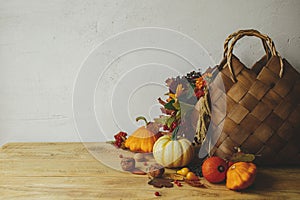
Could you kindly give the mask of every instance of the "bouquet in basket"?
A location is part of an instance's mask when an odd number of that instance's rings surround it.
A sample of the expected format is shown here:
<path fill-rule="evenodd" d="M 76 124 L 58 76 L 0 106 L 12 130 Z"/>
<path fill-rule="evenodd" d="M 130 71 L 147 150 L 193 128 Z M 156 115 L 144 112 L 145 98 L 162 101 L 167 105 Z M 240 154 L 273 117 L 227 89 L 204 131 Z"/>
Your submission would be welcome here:
<path fill-rule="evenodd" d="M 208 72 L 203 74 L 200 72 L 193 71 L 184 76 L 178 76 L 175 78 L 169 78 L 166 80 L 166 84 L 169 90 L 166 94 L 168 99 L 164 100 L 158 97 L 159 102 L 162 106 L 161 110 L 163 114 L 158 118 L 153 120 L 161 126 L 162 126 L 164 131 L 172 133 L 172 132 L 176 131 L 177 138 L 181 136 L 186 138 L 193 142 L 194 145 L 201 145 L 205 137 L 208 125 L 209 125 L 211 113 L 210 112 L 210 106 L 208 85 L 212 77 L 212 74 Z"/>

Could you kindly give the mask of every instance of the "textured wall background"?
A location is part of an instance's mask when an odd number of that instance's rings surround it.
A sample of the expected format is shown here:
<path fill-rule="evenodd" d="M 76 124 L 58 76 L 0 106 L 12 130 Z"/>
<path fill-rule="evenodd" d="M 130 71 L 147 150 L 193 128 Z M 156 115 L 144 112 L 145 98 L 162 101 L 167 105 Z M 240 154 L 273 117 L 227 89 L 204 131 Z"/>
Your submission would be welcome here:
<path fill-rule="evenodd" d="M 250 1 L 230 0 L 226 1 L 218 0 L 190 0 L 186 1 L 174 0 L 150 0 L 42 0 L 0 0 L 0 145 L 9 141 L 78 141 L 72 111 L 72 91 L 76 75 L 83 60 L 96 45 L 107 38 L 122 31 L 138 27 L 149 26 L 162 27 L 177 30 L 190 36 L 202 44 L 217 63 L 221 59 L 223 42 L 227 35 L 239 29 L 246 28 L 254 28 L 269 35 L 275 42 L 277 49 L 287 60 L 300 71 L 300 0 L 256 0 Z M 249 45 L 244 45 L 237 49 L 246 63 L 251 63 L 263 54 L 259 42 L 254 42 Z M 251 52 L 253 58 L 246 57 L 244 51 Z"/>

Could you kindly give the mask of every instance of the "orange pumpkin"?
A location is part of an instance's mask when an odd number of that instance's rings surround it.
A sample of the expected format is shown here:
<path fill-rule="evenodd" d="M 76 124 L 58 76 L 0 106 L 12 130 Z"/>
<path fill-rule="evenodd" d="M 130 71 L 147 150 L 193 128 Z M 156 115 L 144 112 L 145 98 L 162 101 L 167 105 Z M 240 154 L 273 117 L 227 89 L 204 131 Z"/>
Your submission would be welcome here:
<path fill-rule="evenodd" d="M 146 126 L 143 126 L 139 128 L 131 135 L 128 138 L 125 142 L 125 147 L 130 149 L 130 151 L 137 152 L 141 152 L 148 153 L 153 151 L 153 146 L 156 141 L 161 135 L 158 131 L 158 127 L 154 126 L 156 125 L 150 122 L 149 124 L 147 121 L 144 117 L 139 117 L 135 119 L 137 120 L 135 121 L 143 120 L 146 122 Z"/>
<path fill-rule="evenodd" d="M 226 161 L 219 157 L 215 156 L 214 156 L 205 160 L 202 166 L 202 173 L 205 179 L 210 182 L 213 183 L 219 183 L 225 180 L 226 177 L 227 165 Z"/>
<path fill-rule="evenodd" d="M 231 166 L 230 167 L 227 172 L 227 176 L 226 187 L 232 190 L 241 190 L 246 188 L 253 184 L 253 183 L 255 179 L 257 169 L 255 164 L 246 162 L 239 162 L 235 163 Z"/>

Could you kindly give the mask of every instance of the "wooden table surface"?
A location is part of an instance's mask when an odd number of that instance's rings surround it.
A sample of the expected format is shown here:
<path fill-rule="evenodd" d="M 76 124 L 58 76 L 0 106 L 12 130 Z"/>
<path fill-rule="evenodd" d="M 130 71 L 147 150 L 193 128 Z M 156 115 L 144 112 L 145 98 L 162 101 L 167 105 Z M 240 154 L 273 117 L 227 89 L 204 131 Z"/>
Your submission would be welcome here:
<path fill-rule="evenodd" d="M 164 188 L 158 189 L 147 184 L 148 176 L 135 175 L 109 168 L 93 157 L 82 143 L 10 143 L 3 146 L 0 150 L 0 199 L 90 199 L 286 199 L 300 199 L 300 167 L 276 168 L 265 168 L 259 167 L 256 181 L 252 187 L 242 192 L 236 192 L 228 190 L 223 184 L 209 184 L 204 181 L 208 186 L 208 188 L 195 188 L 183 183 L 183 187 Z M 154 191 L 159 191 L 162 196 L 158 197 L 154 195 Z M 97 143 L 98 147 L 105 143 Z"/>

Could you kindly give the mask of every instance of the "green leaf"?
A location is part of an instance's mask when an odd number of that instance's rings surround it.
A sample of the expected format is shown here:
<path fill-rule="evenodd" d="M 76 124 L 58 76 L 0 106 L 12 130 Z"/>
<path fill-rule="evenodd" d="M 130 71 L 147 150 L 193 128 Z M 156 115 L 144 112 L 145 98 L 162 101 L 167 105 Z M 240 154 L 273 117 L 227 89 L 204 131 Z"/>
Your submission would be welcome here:
<path fill-rule="evenodd" d="M 154 121 L 155 122 L 159 124 L 163 125 L 167 124 L 168 119 L 172 116 L 167 116 L 163 115 L 161 116 L 159 117 L 161 118 L 155 118 Z"/>
<path fill-rule="evenodd" d="M 175 100 L 173 98 L 172 100 L 165 104 L 164 107 L 169 110 L 176 110 L 176 109 L 173 105 L 174 102 L 175 104 Z"/>
<path fill-rule="evenodd" d="M 172 105 L 176 110 L 180 110 L 180 105 L 178 101 L 175 101 Z"/>
<path fill-rule="evenodd" d="M 166 123 L 169 128 L 170 128 L 172 123 L 175 121 L 175 117 L 173 116 L 171 117 L 167 120 L 167 123 Z"/>
<path fill-rule="evenodd" d="M 181 118 L 181 110 L 178 110 L 176 113 L 175 118 L 177 121 Z"/>

